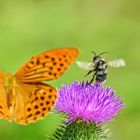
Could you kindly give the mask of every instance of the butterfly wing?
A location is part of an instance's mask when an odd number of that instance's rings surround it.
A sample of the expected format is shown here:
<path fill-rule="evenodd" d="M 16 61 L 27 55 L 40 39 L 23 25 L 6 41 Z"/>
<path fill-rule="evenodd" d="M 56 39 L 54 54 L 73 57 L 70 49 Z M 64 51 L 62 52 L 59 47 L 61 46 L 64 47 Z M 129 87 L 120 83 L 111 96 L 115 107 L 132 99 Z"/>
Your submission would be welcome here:
<path fill-rule="evenodd" d="M 68 67 L 73 60 L 77 57 L 79 53 L 78 49 L 74 48 L 62 48 L 60 49 L 56 49 L 48 51 L 30 59 L 24 66 L 19 69 L 15 75 L 21 82 L 38 82 L 48 80 L 52 80 L 56 79 L 62 75 Z"/>
<path fill-rule="evenodd" d="M 40 119 L 44 117 L 51 109 L 55 102 L 56 98 L 56 89 L 49 85 L 41 83 L 31 84 L 30 85 L 28 84 L 19 83 L 15 89 L 14 91 L 16 96 L 15 97 L 14 99 L 15 105 L 13 110 L 15 111 L 13 113 L 15 117 L 14 117 L 16 122 L 20 124 L 24 125 L 28 124 L 32 122 L 35 122 Z"/>
<path fill-rule="evenodd" d="M 9 121 L 10 123 L 12 120 L 12 116 L 9 109 L 8 104 L 8 99 L 9 101 L 7 94 L 7 92 L 4 85 L 4 79 L 5 75 L 0 71 L 0 119 L 5 119 Z"/>

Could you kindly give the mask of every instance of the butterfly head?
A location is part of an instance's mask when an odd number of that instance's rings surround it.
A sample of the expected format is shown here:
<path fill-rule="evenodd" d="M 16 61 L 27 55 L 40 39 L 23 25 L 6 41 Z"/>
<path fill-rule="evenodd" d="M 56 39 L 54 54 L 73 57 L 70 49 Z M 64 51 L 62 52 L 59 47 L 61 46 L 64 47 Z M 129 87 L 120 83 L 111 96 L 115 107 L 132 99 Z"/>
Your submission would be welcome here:
<path fill-rule="evenodd" d="M 5 77 L 5 81 L 4 84 L 5 88 L 9 88 L 7 87 L 12 88 L 14 86 L 15 86 L 16 81 L 14 76 L 10 73 L 7 73 Z"/>

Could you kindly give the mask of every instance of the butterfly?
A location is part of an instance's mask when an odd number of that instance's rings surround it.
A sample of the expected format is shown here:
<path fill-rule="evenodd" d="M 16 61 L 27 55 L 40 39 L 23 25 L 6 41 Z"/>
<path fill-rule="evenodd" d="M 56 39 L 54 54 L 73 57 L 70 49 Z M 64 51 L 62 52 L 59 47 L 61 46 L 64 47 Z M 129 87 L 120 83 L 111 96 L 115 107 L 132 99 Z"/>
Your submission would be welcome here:
<path fill-rule="evenodd" d="M 79 53 L 78 49 L 74 48 L 57 48 L 59 49 L 55 49 L 48 51 L 47 51 L 37 56 L 33 57 L 26 63 L 13 75 L 10 73 L 4 74 L 0 69 L 0 119 L 5 119 L 9 121 L 10 122 L 14 121 L 19 124 L 24 125 L 34 122 L 44 117 L 51 109 L 54 105 L 57 97 L 57 93 L 56 89 L 52 86 L 48 84 L 44 83 L 44 81 L 54 80 L 60 77 L 68 68 L 71 63 L 75 60 Z"/>

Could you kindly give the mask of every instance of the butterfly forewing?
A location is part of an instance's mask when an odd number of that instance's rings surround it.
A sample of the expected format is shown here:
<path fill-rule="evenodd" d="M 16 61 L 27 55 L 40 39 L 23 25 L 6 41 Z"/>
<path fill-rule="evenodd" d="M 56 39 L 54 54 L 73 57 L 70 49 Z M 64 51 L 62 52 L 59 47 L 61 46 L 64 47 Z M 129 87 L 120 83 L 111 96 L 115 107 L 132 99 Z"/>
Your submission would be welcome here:
<path fill-rule="evenodd" d="M 50 111 L 54 104 L 56 99 L 56 89 L 49 85 L 46 85 L 42 83 L 30 84 L 24 84 L 20 83 L 15 90 L 15 96 L 16 94 L 15 101 L 15 109 L 14 107 L 15 120 L 17 123 L 25 125 L 29 123 L 34 122 L 42 118 Z"/>
<path fill-rule="evenodd" d="M 74 48 L 64 48 L 60 49 L 56 49 L 48 51 L 30 59 L 15 75 L 20 81 L 25 82 L 38 82 L 46 80 L 52 80 L 56 79 L 62 75 L 68 67 L 73 60 L 77 57 L 79 53 L 78 49 Z"/>

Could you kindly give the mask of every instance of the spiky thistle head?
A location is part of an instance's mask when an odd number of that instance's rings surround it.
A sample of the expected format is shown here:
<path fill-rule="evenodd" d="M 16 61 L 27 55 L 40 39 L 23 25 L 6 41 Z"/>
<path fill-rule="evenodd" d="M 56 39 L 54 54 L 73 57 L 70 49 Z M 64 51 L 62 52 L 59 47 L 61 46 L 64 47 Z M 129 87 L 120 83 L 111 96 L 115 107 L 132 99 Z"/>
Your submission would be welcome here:
<path fill-rule="evenodd" d="M 76 81 L 71 84 L 69 85 L 70 84 L 63 85 L 61 89 L 59 90 L 58 91 L 58 99 L 56 103 L 56 109 L 60 112 L 62 112 L 68 115 L 68 123 L 76 120 L 80 120 L 87 121 L 85 122 L 91 121 L 97 124 L 106 122 L 107 121 L 112 120 L 114 116 L 116 116 L 120 110 L 124 107 L 124 105 L 121 98 L 115 95 L 115 91 L 112 88 L 108 87 L 102 87 L 102 85 L 98 83 L 94 84 L 95 85 L 90 84 L 90 86 L 88 83 L 84 82 L 79 83 Z"/>
<path fill-rule="evenodd" d="M 105 122 L 113 119 L 124 106 L 124 105 L 121 98 L 117 96 L 116 96 L 115 92 L 112 88 L 108 87 L 103 87 L 101 83 L 96 83 L 93 85 L 86 82 L 83 82 L 79 83 L 76 81 L 71 84 L 67 84 L 62 86 L 62 88 L 58 90 L 58 99 L 57 99 L 55 108 L 59 111 L 57 112 L 62 112 L 62 114 L 66 114 L 67 118 L 67 119 L 66 123 L 62 123 L 63 125 L 58 128 L 50 139 L 53 140 L 103 140 L 107 140 L 109 136 L 110 132 L 108 129 L 103 127 Z"/>

